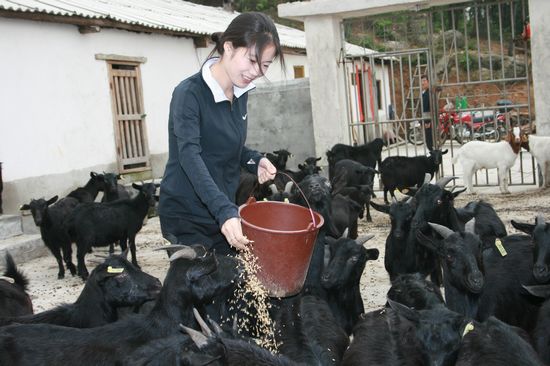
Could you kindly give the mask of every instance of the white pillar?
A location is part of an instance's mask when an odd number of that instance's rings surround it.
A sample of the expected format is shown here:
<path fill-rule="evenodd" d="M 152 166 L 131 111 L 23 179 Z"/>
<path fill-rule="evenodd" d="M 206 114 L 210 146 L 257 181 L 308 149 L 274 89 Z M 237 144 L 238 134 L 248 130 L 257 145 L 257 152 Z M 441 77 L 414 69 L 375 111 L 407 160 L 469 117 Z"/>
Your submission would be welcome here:
<path fill-rule="evenodd" d="M 339 64 L 342 46 L 341 20 L 333 16 L 313 16 L 305 18 L 306 48 L 309 71 L 312 112 L 316 156 L 323 156 L 323 165 L 327 165 L 326 160 L 326 151 L 337 143 L 349 143 L 346 115 L 343 65 Z"/>
<path fill-rule="evenodd" d="M 531 55 L 534 95 L 537 131 L 537 135 L 550 135 L 550 87 L 550 67 L 548 67 L 548 61 L 550 58 L 550 49 L 547 42 L 550 38 L 550 1 L 546 0 L 529 0 L 529 16 L 532 35 L 531 38 Z"/>

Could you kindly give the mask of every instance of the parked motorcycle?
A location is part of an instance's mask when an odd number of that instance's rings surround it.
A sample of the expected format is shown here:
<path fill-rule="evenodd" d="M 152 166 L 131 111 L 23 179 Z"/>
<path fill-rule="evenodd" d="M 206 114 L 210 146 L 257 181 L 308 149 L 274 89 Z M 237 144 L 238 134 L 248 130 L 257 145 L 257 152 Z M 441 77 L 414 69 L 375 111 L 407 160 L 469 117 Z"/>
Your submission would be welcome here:
<path fill-rule="evenodd" d="M 443 145 L 449 138 L 453 138 L 460 144 L 473 140 L 494 141 L 500 141 L 501 137 L 505 135 L 505 129 L 506 117 L 504 113 L 499 112 L 495 114 L 491 111 L 461 112 L 457 112 L 452 103 L 447 102 L 438 115 L 438 131 L 439 145 Z M 424 141 L 423 133 L 424 133 L 421 121 L 415 121 L 411 123 L 407 136 L 409 142 L 416 145 L 421 145 Z"/>

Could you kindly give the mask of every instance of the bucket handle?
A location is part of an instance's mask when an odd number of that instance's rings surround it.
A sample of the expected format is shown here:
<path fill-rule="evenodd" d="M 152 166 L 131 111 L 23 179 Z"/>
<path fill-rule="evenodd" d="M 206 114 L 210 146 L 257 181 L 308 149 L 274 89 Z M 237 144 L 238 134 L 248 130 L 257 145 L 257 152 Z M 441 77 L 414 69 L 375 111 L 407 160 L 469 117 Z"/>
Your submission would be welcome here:
<path fill-rule="evenodd" d="M 317 224 L 315 220 L 314 214 L 310 204 L 307 199 L 304 193 L 299 186 L 295 180 L 288 174 L 284 172 L 279 171 L 278 170 L 276 174 L 280 174 L 285 176 L 289 178 L 294 184 L 301 194 L 305 201 L 309 209 L 312 221 L 313 226 L 310 230 L 311 224 L 309 225 L 307 231 L 312 230 L 316 228 Z"/>

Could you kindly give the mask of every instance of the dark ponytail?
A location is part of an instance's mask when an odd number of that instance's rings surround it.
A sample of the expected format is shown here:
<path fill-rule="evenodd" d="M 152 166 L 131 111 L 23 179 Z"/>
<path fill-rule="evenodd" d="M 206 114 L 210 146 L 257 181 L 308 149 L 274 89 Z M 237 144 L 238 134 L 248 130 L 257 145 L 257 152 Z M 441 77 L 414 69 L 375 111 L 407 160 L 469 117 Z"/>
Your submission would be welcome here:
<path fill-rule="evenodd" d="M 223 57 L 224 51 L 223 47 L 225 42 L 231 42 L 234 48 L 244 47 L 246 48 L 255 47 L 255 54 L 257 63 L 261 65 L 262 54 L 266 46 L 273 44 L 275 48 L 275 57 L 279 57 L 281 65 L 284 71 L 284 59 L 282 49 L 276 27 L 272 20 L 264 14 L 259 12 L 246 12 L 235 17 L 224 32 L 217 32 L 212 34 L 211 38 L 215 45 L 208 57 L 212 57 L 216 52 Z"/>

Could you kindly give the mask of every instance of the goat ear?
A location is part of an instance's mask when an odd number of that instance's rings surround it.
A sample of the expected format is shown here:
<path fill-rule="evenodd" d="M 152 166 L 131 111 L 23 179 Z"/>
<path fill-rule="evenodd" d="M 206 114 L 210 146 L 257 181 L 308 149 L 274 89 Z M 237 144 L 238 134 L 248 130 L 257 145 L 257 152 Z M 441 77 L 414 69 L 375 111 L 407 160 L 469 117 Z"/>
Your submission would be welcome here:
<path fill-rule="evenodd" d="M 442 155 L 447 154 L 448 153 L 448 149 L 446 149 L 442 151 Z"/>
<path fill-rule="evenodd" d="M 29 210 L 31 209 L 29 204 L 24 204 L 20 206 L 19 210 Z"/>
<path fill-rule="evenodd" d="M 518 222 L 514 220 L 511 220 L 511 223 L 514 228 L 525 233 L 529 235 L 532 235 L 535 227 L 537 225 L 531 224 Z"/>
<path fill-rule="evenodd" d="M 58 200 L 58 196 L 56 194 L 54 197 L 50 198 L 47 202 L 47 204 L 48 206 L 54 203 Z"/>
<path fill-rule="evenodd" d="M 440 256 L 444 256 L 444 248 L 443 244 L 441 240 L 435 239 L 430 236 L 425 235 L 421 230 L 417 230 L 416 233 L 416 237 L 419 243 L 428 249 L 432 251 Z"/>
<path fill-rule="evenodd" d="M 544 285 L 536 285 L 530 286 L 522 285 L 522 287 L 526 289 L 531 295 L 542 298 L 546 299 L 550 298 L 550 287 L 549 283 Z"/>
<path fill-rule="evenodd" d="M 143 186 L 136 183 L 132 183 L 132 187 L 137 190 L 141 190 L 142 187 Z"/>
<path fill-rule="evenodd" d="M 332 179 L 331 183 L 333 188 L 331 193 L 333 196 L 337 194 L 342 191 L 342 189 L 346 187 L 347 183 L 347 172 L 344 168 Z"/>
<path fill-rule="evenodd" d="M 452 194 L 453 200 L 455 198 L 462 193 L 466 191 L 467 187 L 464 187 L 463 189 L 452 192 Z"/>
<path fill-rule="evenodd" d="M 316 161 L 320 161 L 322 158 L 323 157 L 320 157 L 316 158 Z"/>
<path fill-rule="evenodd" d="M 383 213 L 388 214 L 389 214 L 390 206 L 388 205 L 380 205 L 372 201 L 370 201 L 369 204 L 376 210 Z"/>
<path fill-rule="evenodd" d="M 390 299 L 387 299 L 388 303 L 393 310 L 395 311 L 401 316 L 415 323 L 418 323 L 420 319 L 418 311 L 412 309 L 407 306 L 397 302 Z"/>
<path fill-rule="evenodd" d="M 377 260 L 379 256 L 379 250 L 375 248 L 371 249 L 367 249 L 367 256 L 369 260 Z"/>

